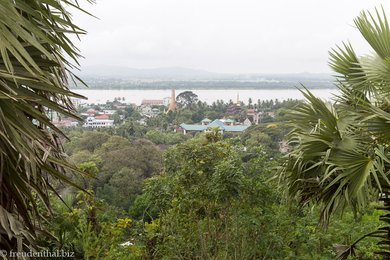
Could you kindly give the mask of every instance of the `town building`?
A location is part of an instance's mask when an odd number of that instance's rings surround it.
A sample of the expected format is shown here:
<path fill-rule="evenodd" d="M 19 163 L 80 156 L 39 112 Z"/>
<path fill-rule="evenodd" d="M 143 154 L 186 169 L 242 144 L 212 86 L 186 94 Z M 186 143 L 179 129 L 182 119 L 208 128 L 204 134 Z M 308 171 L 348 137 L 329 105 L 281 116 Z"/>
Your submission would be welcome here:
<path fill-rule="evenodd" d="M 164 97 L 163 100 L 163 105 L 165 106 L 169 106 L 171 102 L 172 98 L 170 97 Z"/>
<path fill-rule="evenodd" d="M 160 110 L 157 108 L 153 108 L 149 106 L 141 106 L 139 110 L 140 114 L 145 117 L 148 118 L 155 117 L 159 114 Z"/>
<path fill-rule="evenodd" d="M 239 99 L 239 94 L 237 94 L 237 98 L 236 102 L 232 104 L 228 107 L 227 106 L 227 110 L 226 113 L 230 115 L 237 115 L 241 113 L 242 111 L 241 103 Z"/>
<path fill-rule="evenodd" d="M 105 109 L 101 112 L 104 114 L 110 115 L 114 115 L 117 110 L 109 109 Z"/>
<path fill-rule="evenodd" d="M 234 121 L 236 120 L 230 119 L 219 119 L 219 121 L 220 121 L 225 125 L 230 126 L 234 126 L 236 122 Z"/>
<path fill-rule="evenodd" d="M 249 126 L 250 125 L 236 124 L 235 124 L 234 120 L 228 119 L 217 119 L 211 122 L 209 121 L 212 121 L 206 118 L 201 121 L 201 124 L 184 124 L 186 123 L 181 124 L 177 131 L 183 132 L 183 134 L 200 132 L 205 132 L 211 129 L 212 128 L 218 128 L 221 133 L 230 132 L 235 132 L 237 133 L 245 131 Z"/>
<path fill-rule="evenodd" d="M 79 122 L 79 121 L 73 118 L 61 118 L 59 117 L 53 120 L 52 119 L 52 123 L 57 127 L 74 127 L 78 126 Z"/>
<path fill-rule="evenodd" d="M 98 113 L 98 111 L 92 108 L 91 108 L 87 109 L 88 110 L 84 113 L 82 114 L 85 114 L 89 116 L 93 116 Z"/>
<path fill-rule="evenodd" d="M 153 106 L 162 106 L 167 102 L 164 102 L 164 99 L 160 99 L 148 100 L 144 99 L 143 101 L 142 99 L 141 106 L 145 107 L 148 106 L 150 107 Z"/>
<path fill-rule="evenodd" d="M 248 109 L 247 109 L 246 113 L 247 117 L 252 119 L 252 121 L 254 124 L 258 124 L 260 119 L 261 113 L 262 112 L 257 112 L 257 110 L 252 108 Z"/>
<path fill-rule="evenodd" d="M 260 111 L 255 110 L 257 109 L 247 109 L 246 112 L 247 117 L 250 119 L 252 119 L 252 122 L 257 125 L 257 124 L 261 123 L 262 119 L 262 118 L 266 117 L 270 117 L 274 118 L 275 117 L 275 113 L 271 111 L 266 112 Z"/>
<path fill-rule="evenodd" d="M 103 115 L 99 115 L 95 116 L 95 119 L 98 120 L 106 120 L 110 118 L 111 117 L 107 114 L 101 114 Z"/>
<path fill-rule="evenodd" d="M 246 118 L 243 123 L 243 125 L 251 126 L 252 124 L 252 122 L 247 118 Z"/>
<path fill-rule="evenodd" d="M 207 118 L 206 118 L 202 120 L 201 123 L 203 125 L 207 125 L 211 123 L 213 121 Z"/>
<path fill-rule="evenodd" d="M 85 104 L 84 100 L 79 98 L 71 97 L 70 100 L 75 108 L 78 109 L 84 102 Z"/>
<path fill-rule="evenodd" d="M 112 127 L 114 124 L 114 120 L 106 119 L 99 119 L 89 116 L 91 117 L 88 117 L 83 126 L 83 127 L 90 128 L 97 128 L 108 127 Z"/>

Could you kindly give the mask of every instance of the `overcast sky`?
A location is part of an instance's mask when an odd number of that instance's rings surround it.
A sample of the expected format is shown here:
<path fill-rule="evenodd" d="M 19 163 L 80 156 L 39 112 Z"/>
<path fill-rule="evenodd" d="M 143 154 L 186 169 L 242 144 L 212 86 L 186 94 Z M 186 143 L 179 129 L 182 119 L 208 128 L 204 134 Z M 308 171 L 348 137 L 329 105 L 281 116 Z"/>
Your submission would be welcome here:
<path fill-rule="evenodd" d="M 370 50 L 352 23 L 361 10 L 373 10 L 382 4 L 390 17 L 390 5 L 386 1 L 366 0 L 330 0 L 324 1 L 304 0 L 141 0 L 97 0 L 96 5 L 87 5 L 86 9 L 100 19 L 98 20 L 79 13 L 74 15 L 74 21 L 89 32 L 77 45 L 85 57 L 81 65 L 117 65 L 137 68 L 182 67 L 208 70 L 214 72 L 241 73 L 286 73 L 309 72 L 330 72 L 327 63 L 329 49 L 345 40 L 350 40 L 358 53 L 363 54 Z"/>

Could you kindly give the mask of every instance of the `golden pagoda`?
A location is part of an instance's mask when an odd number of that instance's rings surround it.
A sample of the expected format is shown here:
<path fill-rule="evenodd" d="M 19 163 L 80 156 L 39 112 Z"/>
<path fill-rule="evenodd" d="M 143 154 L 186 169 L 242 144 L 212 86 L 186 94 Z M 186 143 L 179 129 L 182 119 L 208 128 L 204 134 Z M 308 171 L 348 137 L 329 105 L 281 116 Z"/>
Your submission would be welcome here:
<path fill-rule="evenodd" d="M 176 110 L 177 106 L 176 101 L 175 89 L 172 89 L 172 92 L 170 101 L 168 109 L 166 112 L 167 113 L 171 111 L 172 111 Z"/>

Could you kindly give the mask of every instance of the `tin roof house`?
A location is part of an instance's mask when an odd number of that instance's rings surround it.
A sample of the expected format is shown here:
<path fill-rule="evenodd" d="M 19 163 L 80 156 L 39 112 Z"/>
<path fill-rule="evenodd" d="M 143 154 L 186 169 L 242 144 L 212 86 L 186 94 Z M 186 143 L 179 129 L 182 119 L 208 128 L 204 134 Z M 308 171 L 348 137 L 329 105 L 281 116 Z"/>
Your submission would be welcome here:
<path fill-rule="evenodd" d="M 90 128 L 95 128 L 110 127 L 114 126 L 114 120 L 104 119 L 98 119 L 94 117 L 88 117 L 83 126 L 83 127 Z"/>
<path fill-rule="evenodd" d="M 234 121 L 233 120 L 229 120 L 217 119 L 211 122 L 211 120 L 207 119 L 207 118 L 203 120 L 202 119 L 201 124 L 186 124 L 184 123 L 179 126 L 182 130 L 184 134 L 185 134 L 189 132 L 204 132 L 210 129 L 211 128 L 218 128 L 221 133 L 230 132 L 242 132 L 246 130 L 249 126 L 247 125 L 234 125 Z"/>

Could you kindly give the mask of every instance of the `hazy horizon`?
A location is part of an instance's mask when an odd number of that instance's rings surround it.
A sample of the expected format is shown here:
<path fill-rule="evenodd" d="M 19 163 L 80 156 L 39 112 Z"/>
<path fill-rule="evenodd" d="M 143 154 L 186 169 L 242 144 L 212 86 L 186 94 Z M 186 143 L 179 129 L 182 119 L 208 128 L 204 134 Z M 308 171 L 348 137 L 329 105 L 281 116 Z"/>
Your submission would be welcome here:
<path fill-rule="evenodd" d="M 290 75 L 307 74 L 330 75 L 335 74 L 331 70 L 324 72 L 296 71 L 298 72 L 273 72 L 265 73 L 260 71 L 258 72 L 233 72 L 215 71 L 199 68 L 194 68 L 178 66 L 153 67 L 134 67 L 123 65 L 96 64 L 91 65 L 86 65 L 82 66 L 80 71 L 82 72 L 84 69 L 89 70 L 92 68 L 105 68 L 103 67 L 117 68 L 133 70 L 147 71 L 158 70 L 168 70 L 172 69 L 183 70 L 189 70 L 202 72 L 214 74 L 227 75 Z"/>

